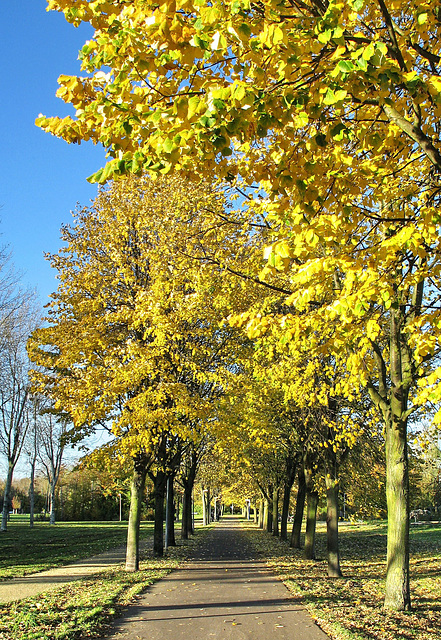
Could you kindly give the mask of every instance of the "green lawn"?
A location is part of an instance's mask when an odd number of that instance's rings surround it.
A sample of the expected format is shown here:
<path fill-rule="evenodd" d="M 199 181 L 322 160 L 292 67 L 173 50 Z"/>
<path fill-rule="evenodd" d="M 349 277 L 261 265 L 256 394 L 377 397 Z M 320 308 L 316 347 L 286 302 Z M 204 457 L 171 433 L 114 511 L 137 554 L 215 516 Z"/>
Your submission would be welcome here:
<path fill-rule="evenodd" d="M 8 531 L 0 533 L 0 581 L 10 578 L 41 571 L 88 557 L 125 544 L 127 532 L 127 522 L 83 522 L 61 523 L 51 526 L 46 522 L 36 522 L 33 528 L 29 527 L 28 520 L 18 516 L 13 516 L 8 525 Z M 144 521 L 141 525 L 141 534 L 143 538 L 150 535 L 153 529 L 153 523 Z"/>
<path fill-rule="evenodd" d="M 315 619 L 333 640 L 439 640 L 441 636 L 441 526 L 437 524 L 411 525 L 411 580 L 412 612 L 386 612 L 382 607 L 384 592 L 386 562 L 386 523 L 372 524 L 344 524 L 340 526 L 340 533 L 343 579 L 327 579 L 325 524 L 319 523 L 317 537 L 317 561 L 304 561 L 301 551 L 292 550 L 284 543 L 260 530 L 249 528 L 248 534 L 254 544 L 273 569 L 280 575 L 299 602 L 305 604 Z"/>

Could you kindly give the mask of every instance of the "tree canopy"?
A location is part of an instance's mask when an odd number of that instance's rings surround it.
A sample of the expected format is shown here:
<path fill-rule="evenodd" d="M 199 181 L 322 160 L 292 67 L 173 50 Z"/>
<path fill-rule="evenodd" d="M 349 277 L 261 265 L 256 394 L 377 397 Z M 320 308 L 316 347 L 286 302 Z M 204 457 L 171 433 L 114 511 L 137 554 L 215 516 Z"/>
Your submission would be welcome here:
<path fill-rule="evenodd" d="M 58 95 L 76 109 L 75 116 L 62 119 L 39 116 L 36 124 L 71 143 L 89 139 L 106 147 L 110 161 L 90 179 L 101 183 L 127 173 L 167 174 L 176 170 L 187 176 L 218 176 L 241 190 L 243 220 L 261 221 L 260 245 L 266 244 L 266 268 L 250 277 L 262 282 L 284 273 L 284 303 L 267 307 L 237 304 L 235 324 L 245 324 L 252 339 L 271 332 L 291 357 L 301 348 L 343 375 L 334 381 L 329 398 L 354 396 L 361 380 L 382 417 L 386 433 L 388 505 L 389 512 L 387 606 L 400 609 L 409 607 L 407 422 L 413 411 L 441 398 L 439 274 L 441 270 L 439 238 L 441 81 L 440 76 L 441 9 L 423 0 L 347 0 L 287 0 L 252 3 L 247 0 L 212 1 L 50 0 L 47 8 L 59 10 L 71 23 L 90 22 L 96 32 L 80 51 L 85 78 L 61 76 Z"/>

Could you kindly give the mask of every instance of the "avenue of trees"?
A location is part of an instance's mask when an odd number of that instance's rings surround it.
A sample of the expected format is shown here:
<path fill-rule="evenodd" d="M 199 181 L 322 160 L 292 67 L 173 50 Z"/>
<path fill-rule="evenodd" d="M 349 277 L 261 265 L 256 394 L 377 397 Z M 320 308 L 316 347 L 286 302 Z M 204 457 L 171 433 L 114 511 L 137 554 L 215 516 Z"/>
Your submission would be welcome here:
<path fill-rule="evenodd" d="M 223 1 L 49 0 L 48 7 L 62 12 L 71 23 L 90 22 L 96 34 L 80 51 L 85 77 L 60 76 L 58 96 L 75 107 L 75 118 L 38 117 L 37 125 L 71 143 L 87 139 L 105 145 L 111 160 L 91 178 L 100 184 L 114 179 L 89 211 L 80 212 L 74 227 L 64 229 L 65 249 L 52 259 L 61 279 L 48 315 L 48 327 L 35 332 L 29 352 L 39 367 L 37 386 L 73 418 L 78 437 L 100 424 L 107 424 L 114 438 L 102 455 L 118 455 L 133 468 L 127 568 L 136 568 L 140 497 L 149 474 L 159 498 L 183 455 L 207 437 L 216 437 L 219 448 L 229 446 L 249 468 L 266 503 L 266 526 L 277 533 L 278 494 L 288 496 L 296 474 L 307 506 L 307 555 L 314 554 L 314 523 L 320 485 L 317 470 L 322 469 L 327 501 L 329 575 L 340 576 L 338 545 L 338 498 L 340 471 L 365 450 L 376 456 L 385 434 L 388 547 L 385 608 L 410 609 L 409 568 L 409 437 L 422 417 L 440 422 L 441 369 L 438 359 L 441 328 L 439 214 L 440 195 L 441 17 L 438 6 L 419 0 L 347 0 Z M 162 549 L 162 499 L 157 499 L 156 551 Z M 281 533 L 286 536 L 286 504 L 282 509 Z"/>

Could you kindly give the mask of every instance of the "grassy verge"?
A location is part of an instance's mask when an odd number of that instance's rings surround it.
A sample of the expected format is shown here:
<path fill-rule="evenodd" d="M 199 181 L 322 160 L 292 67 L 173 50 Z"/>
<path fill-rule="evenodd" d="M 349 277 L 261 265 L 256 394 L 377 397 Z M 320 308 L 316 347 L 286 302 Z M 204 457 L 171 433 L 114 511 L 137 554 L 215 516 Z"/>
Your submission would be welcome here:
<path fill-rule="evenodd" d="M 32 530 L 25 520 L 13 517 L 8 525 L 8 531 L 0 533 L 0 581 L 45 570 L 91 556 L 125 544 L 127 533 L 127 522 L 83 522 L 61 523 L 52 526 L 44 522 L 36 522 Z M 141 526 L 141 538 L 151 535 L 154 523 L 143 522 Z"/>
<path fill-rule="evenodd" d="M 0 640 L 74 640 L 100 637 L 108 631 L 111 621 L 120 614 L 122 610 L 150 585 L 168 574 L 185 560 L 189 549 L 200 541 L 205 531 L 200 529 L 194 538 L 184 545 L 169 549 L 168 557 L 161 559 L 155 559 L 148 555 L 144 555 L 139 572 L 128 574 L 120 566 L 84 580 L 76 581 L 62 587 L 35 597 L 12 603 L 0 605 Z"/>
<path fill-rule="evenodd" d="M 362 525 L 343 524 L 341 528 L 341 546 L 343 579 L 327 579 L 325 528 L 319 524 L 317 535 L 317 561 L 304 561 L 301 551 L 289 549 L 285 543 L 257 529 L 248 528 L 247 534 L 260 554 L 279 575 L 291 591 L 308 609 L 321 628 L 334 640 L 439 640 L 441 633 L 441 526 L 428 524 L 411 528 L 411 576 L 412 612 L 387 612 L 382 607 L 385 579 L 386 529 L 384 524 Z"/>

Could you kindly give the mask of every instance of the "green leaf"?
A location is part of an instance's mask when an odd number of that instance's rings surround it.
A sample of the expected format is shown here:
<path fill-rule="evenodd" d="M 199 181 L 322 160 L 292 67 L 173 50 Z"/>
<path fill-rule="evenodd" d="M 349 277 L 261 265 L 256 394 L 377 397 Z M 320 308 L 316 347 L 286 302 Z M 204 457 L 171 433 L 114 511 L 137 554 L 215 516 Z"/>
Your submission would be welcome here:
<path fill-rule="evenodd" d="M 331 88 L 328 88 L 327 92 L 324 97 L 323 101 L 325 105 L 332 105 L 340 101 L 344 100 L 347 94 L 347 91 L 340 89 L 334 92 Z"/>
<path fill-rule="evenodd" d="M 196 113 L 200 104 L 200 97 L 198 96 L 192 96 L 188 101 L 188 105 L 187 118 L 191 120 L 192 116 Z"/>
<path fill-rule="evenodd" d="M 320 133 L 315 136 L 315 141 L 318 146 L 323 148 L 327 146 L 327 143 L 326 136 L 321 133 Z"/>
<path fill-rule="evenodd" d="M 333 127 L 330 132 L 332 137 L 340 142 L 343 138 L 344 132 L 346 131 L 346 127 L 343 123 L 339 123 Z"/>
<path fill-rule="evenodd" d="M 244 23 L 242 23 L 238 28 L 239 33 L 248 38 L 249 37 L 250 37 L 252 33 L 251 29 L 248 24 Z"/>
<path fill-rule="evenodd" d="M 333 34 L 333 30 L 332 29 L 328 29 L 323 32 L 318 34 L 318 39 L 321 43 L 325 44 L 330 41 Z"/>
<path fill-rule="evenodd" d="M 367 61 L 371 59 L 375 54 L 375 48 L 373 43 L 371 42 L 368 46 L 364 48 L 362 55 L 362 58 Z"/>
<path fill-rule="evenodd" d="M 338 66 L 339 70 L 343 73 L 348 73 L 354 70 L 354 65 L 352 61 L 346 60 L 340 60 L 338 64 Z"/>
<path fill-rule="evenodd" d="M 173 140 L 169 138 L 166 138 L 163 145 L 163 149 L 166 153 L 170 153 L 176 149 L 178 147 L 177 146 Z"/>
<path fill-rule="evenodd" d="M 360 57 L 357 61 L 357 63 L 358 67 L 364 71 L 368 70 L 367 69 L 367 62 L 364 58 Z"/>

